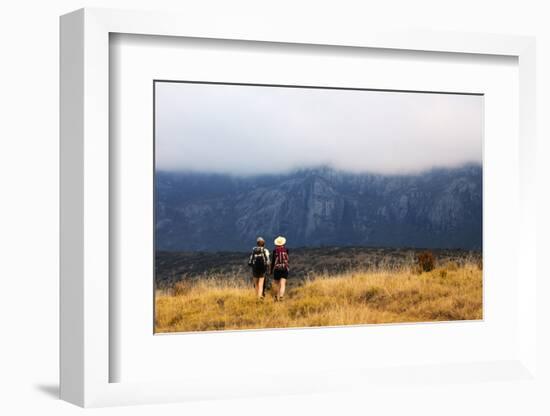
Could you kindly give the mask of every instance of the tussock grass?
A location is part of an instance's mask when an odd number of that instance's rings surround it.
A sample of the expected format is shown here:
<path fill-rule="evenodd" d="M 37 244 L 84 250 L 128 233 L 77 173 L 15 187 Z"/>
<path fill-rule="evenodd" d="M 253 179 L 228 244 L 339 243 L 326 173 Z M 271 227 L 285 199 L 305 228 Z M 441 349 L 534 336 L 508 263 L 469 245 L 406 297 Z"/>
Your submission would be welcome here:
<path fill-rule="evenodd" d="M 246 279 L 210 279 L 178 283 L 171 290 L 159 291 L 156 297 L 156 332 L 178 332 L 218 330 L 327 326 L 386 323 L 482 319 L 482 271 L 477 263 L 460 264 L 448 263 L 427 272 L 420 273 L 412 269 L 364 271 L 350 272 L 332 276 L 321 275 L 293 287 L 286 294 L 284 302 L 274 302 L 269 296 L 262 302 L 256 301 L 250 281 Z"/>

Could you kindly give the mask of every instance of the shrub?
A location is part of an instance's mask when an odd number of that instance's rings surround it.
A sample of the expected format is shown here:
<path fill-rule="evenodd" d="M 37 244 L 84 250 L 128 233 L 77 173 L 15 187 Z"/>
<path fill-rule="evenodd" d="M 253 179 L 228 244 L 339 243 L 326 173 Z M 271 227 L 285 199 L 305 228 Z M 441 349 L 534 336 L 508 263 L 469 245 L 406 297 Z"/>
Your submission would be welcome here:
<path fill-rule="evenodd" d="M 476 264 L 478 268 L 478 270 L 483 270 L 483 260 L 481 257 L 477 260 Z"/>
<path fill-rule="evenodd" d="M 428 272 L 433 270 L 435 266 L 435 259 L 433 253 L 430 251 L 426 251 L 419 253 L 417 256 L 417 262 L 421 270 L 421 271 Z"/>
<path fill-rule="evenodd" d="M 175 283 L 173 287 L 173 292 L 175 296 L 179 296 L 184 295 L 188 293 L 193 289 L 193 285 L 190 281 L 186 280 L 182 280 L 180 281 Z"/>
<path fill-rule="evenodd" d="M 379 287 L 374 286 L 370 286 L 365 290 L 359 292 L 359 300 L 368 303 L 368 302 L 377 300 L 382 294 L 382 289 Z"/>
<path fill-rule="evenodd" d="M 449 261 L 444 264 L 444 268 L 449 271 L 457 271 L 459 268 L 459 266 L 457 262 L 455 261 Z"/>

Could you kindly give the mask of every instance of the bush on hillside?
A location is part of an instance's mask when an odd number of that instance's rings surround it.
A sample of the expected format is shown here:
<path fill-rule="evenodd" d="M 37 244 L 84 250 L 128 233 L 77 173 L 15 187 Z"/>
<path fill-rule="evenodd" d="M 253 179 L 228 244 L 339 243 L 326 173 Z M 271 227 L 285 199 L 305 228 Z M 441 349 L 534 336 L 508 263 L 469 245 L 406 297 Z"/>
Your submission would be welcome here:
<path fill-rule="evenodd" d="M 421 271 L 424 272 L 428 272 L 432 271 L 435 267 L 435 259 L 433 253 L 430 251 L 426 251 L 419 253 L 417 256 L 417 262 Z"/>

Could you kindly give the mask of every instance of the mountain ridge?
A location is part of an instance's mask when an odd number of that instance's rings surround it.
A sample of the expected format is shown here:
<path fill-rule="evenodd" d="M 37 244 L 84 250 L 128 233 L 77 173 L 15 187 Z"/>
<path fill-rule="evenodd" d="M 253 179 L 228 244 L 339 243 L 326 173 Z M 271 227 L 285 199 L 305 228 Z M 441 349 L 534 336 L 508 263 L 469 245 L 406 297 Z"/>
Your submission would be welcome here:
<path fill-rule="evenodd" d="M 454 168 L 435 168 L 419 173 L 407 175 L 403 174 L 357 173 L 343 171 L 326 166 L 296 170 L 289 173 L 251 176 L 234 176 L 215 173 L 179 172 L 158 171 L 156 175 L 156 246 L 158 250 L 181 251 L 247 250 L 254 244 L 257 234 L 270 240 L 278 234 L 287 236 L 290 246 L 337 246 L 358 245 L 363 246 L 448 248 L 481 249 L 482 211 L 482 169 L 480 165 L 470 163 Z"/>

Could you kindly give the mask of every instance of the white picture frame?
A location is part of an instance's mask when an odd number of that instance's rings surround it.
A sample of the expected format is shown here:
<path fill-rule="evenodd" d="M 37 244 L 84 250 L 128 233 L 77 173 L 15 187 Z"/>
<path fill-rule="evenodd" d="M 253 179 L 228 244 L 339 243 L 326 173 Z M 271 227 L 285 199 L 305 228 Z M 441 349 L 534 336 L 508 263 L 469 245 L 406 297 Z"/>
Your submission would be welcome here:
<path fill-rule="evenodd" d="M 192 400 L 220 397 L 244 397 L 261 394 L 271 394 L 273 385 L 284 385 L 286 393 L 316 393 L 349 389 L 360 392 L 362 387 L 393 382 L 414 373 L 413 377 L 424 381 L 461 379 L 474 383 L 481 381 L 483 372 L 504 375 L 506 380 L 537 380 L 536 339 L 536 271 L 535 163 L 535 42 L 533 38 L 503 35 L 452 33 L 426 33 L 362 31 L 354 34 L 307 31 L 289 28 L 284 30 L 257 22 L 216 21 L 207 27 L 193 20 L 192 16 L 102 9 L 83 9 L 61 17 L 61 314 L 60 362 L 61 398 L 82 407 Z M 110 196 L 109 119 L 109 35 L 113 33 L 324 45 L 339 47 L 376 48 L 449 53 L 503 55 L 517 58 L 519 67 L 519 180 L 518 269 L 523 271 L 517 292 L 518 354 L 506 360 L 461 364 L 447 363 L 425 366 L 420 362 L 414 370 L 372 369 L 368 371 L 335 370 L 327 377 L 319 378 L 317 374 L 272 374 L 272 383 L 259 386 L 253 381 L 231 383 L 232 375 L 221 374 L 218 380 L 196 377 L 181 381 L 110 383 L 110 363 L 117 358 L 110 349 L 110 287 L 109 276 L 112 263 L 109 257 Z"/>

